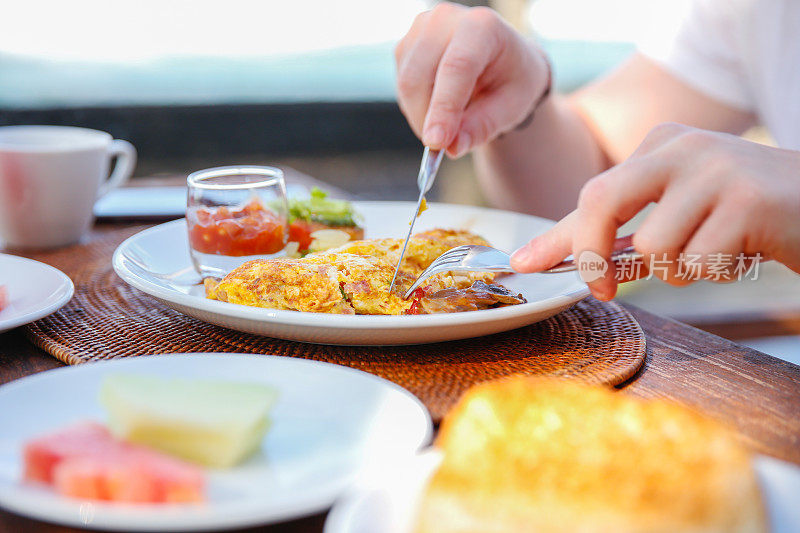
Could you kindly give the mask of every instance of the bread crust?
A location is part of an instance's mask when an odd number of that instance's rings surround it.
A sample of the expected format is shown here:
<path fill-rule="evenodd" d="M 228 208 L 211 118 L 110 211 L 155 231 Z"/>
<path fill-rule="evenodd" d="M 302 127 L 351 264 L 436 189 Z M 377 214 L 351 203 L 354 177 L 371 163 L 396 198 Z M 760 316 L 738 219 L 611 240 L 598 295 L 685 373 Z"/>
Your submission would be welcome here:
<path fill-rule="evenodd" d="M 444 460 L 427 485 L 419 510 L 417 533 L 616 531 L 766 532 L 765 513 L 749 454 L 727 428 L 683 406 L 661 400 L 640 400 L 608 388 L 540 378 L 514 377 L 473 387 L 445 418 L 436 444 L 444 453 Z"/>

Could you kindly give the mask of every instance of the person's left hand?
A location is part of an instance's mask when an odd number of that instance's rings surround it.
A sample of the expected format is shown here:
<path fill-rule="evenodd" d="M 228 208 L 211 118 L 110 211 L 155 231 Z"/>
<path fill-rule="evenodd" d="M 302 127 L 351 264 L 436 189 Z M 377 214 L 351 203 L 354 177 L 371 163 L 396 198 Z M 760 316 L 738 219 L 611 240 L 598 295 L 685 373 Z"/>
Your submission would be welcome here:
<path fill-rule="evenodd" d="M 644 255 L 644 267 L 652 257 L 666 267 L 653 274 L 674 285 L 684 285 L 694 280 L 682 276 L 681 258 L 699 257 L 699 275 L 706 277 L 713 257 L 719 254 L 760 256 L 762 260 L 775 259 L 800 274 L 800 152 L 773 148 L 746 141 L 736 136 L 705 131 L 674 124 L 664 124 L 654 128 L 630 158 L 587 182 L 581 191 L 577 208 L 549 231 L 535 238 L 512 255 L 512 267 L 519 272 L 537 272 L 556 264 L 571 252 L 578 259 L 585 250 L 595 252 L 607 261 L 614 248 L 617 229 L 652 201 L 658 203 L 632 238 L 635 249 Z M 612 262 L 604 276 L 588 283 L 594 297 L 609 301 L 615 295 L 618 282 Z"/>

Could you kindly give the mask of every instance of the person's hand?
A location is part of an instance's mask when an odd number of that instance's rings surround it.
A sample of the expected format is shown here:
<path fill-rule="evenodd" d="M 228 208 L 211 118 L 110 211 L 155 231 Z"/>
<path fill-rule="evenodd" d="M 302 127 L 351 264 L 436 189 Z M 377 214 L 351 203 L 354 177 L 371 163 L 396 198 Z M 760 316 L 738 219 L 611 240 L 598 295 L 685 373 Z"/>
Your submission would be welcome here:
<path fill-rule="evenodd" d="M 497 13 L 486 7 L 469 8 L 442 2 L 435 9 L 418 15 L 411 28 L 395 49 L 399 106 L 413 130 L 426 146 L 437 149 L 447 149 L 451 156 L 457 157 L 515 127 L 524 120 L 546 88 L 548 81 L 548 68 L 544 54 L 504 22 Z"/>
<path fill-rule="evenodd" d="M 617 229 L 651 202 L 658 202 L 633 237 L 633 245 L 644 257 L 645 268 L 650 257 L 669 267 L 651 273 L 674 285 L 685 285 L 693 280 L 684 278 L 680 258 L 699 257 L 700 274 L 705 277 L 716 254 L 775 259 L 800 274 L 800 152 L 773 148 L 746 141 L 731 135 L 705 131 L 674 124 L 665 124 L 654 128 L 629 159 L 590 180 L 581 190 L 577 209 L 544 234 L 534 239 L 514 253 L 511 264 L 518 272 L 537 272 L 556 264 L 571 252 L 577 259 L 586 251 L 594 252 L 607 260 L 613 250 Z M 610 264 L 604 277 L 588 283 L 592 293 L 601 300 L 613 299 L 617 288 L 614 265 Z"/>

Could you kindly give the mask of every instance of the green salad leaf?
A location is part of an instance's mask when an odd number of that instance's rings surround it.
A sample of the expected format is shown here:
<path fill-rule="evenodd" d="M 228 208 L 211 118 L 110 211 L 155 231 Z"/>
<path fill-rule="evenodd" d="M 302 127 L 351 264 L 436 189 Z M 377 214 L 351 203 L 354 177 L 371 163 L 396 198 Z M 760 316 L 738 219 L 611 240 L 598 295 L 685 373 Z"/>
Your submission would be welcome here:
<path fill-rule="evenodd" d="M 332 226 L 356 226 L 358 216 L 354 210 L 351 203 L 347 201 L 328 198 L 328 193 L 314 186 L 308 199 L 289 199 L 288 203 L 290 223 L 298 219 L 317 222 Z"/>

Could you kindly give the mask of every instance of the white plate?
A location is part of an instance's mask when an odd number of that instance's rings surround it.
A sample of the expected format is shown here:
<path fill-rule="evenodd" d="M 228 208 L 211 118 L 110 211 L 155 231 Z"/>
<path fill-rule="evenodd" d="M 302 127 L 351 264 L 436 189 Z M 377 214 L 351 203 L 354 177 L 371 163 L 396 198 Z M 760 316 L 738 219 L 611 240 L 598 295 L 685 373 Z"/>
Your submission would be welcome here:
<path fill-rule="evenodd" d="M 43 263 L 12 255 L 0 254 L 0 285 L 5 285 L 9 299 L 8 306 L 0 312 L 0 332 L 40 319 L 53 313 L 67 303 L 72 297 L 74 290 L 73 283 L 63 272 Z"/>
<path fill-rule="evenodd" d="M 179 220 L 153 227 L 129 238 L 118 247 L 113 258 L 114 269 L 123 280 L 177 310 L 206 322 L 245 332 L 298 341 L 335 344 L 380 345 L 426 343 L 480 336 L 518 328 L 547 318 L 567 308 L 588 295 L 588 290 L 575 273 L 519 275 L 504 277 L 500 282 L 513 291 L 522 293 L 529 302 L 525 304 L 481 311 L 430 315 L 398 316 L 331 315 L 250 307 L 205 299 L 201 286 L 188 287 L 176 285 L 159 278 L 155 273 L 170 273 L 190 268 L 190 264 L 185 220 Z M 477 207 L 443 204 L 429 204 L 430 208 L 418 220 L 415 229 L 420 231 L 437 227 L 467 229 L 482 235 L 498 248 L 511 251 L 552 226 L 553 221 L 521 214 Z M 405 237 L 414 204 L 407 202 L 353 202 L 357 211 L 363 214 L 366 237 Z"/>
<path fill-rule="evenodd" d="M 426 409 L 414 396 L 398 386 L 370 374 L 335 365 L 286 357 L 220 354 L 195 354 L 129 358 L 52 370 L 17 380 L 0 388 L 0 507 L 29 517 L 72 526 L 119 530 L 208 530 L 268 524 L 325 510 L 357 477 L 360 472 L 391 457 L 411 456 L 431 439 L 432 425 Z M 26 440 L 79 420 L 104 418 L 97 396 L 103 376 L 118 372 L 149 373 L 164 376 L 198 377 L 266 383 L 278 388 L 279 397 L 271 415 L 272 425 L 259 454 L 236 468 L 208 472 L 208 502 L 201 505 L 126 505 L 88 502 L 62 497 L 47 489 L 25 485 L 21 480 L 21 448 Z"/>
<path fill-rule="evenodd" d="M 411 459 L 399 462 L 384 470 L 382 477 L 373 476 L 371 482 L 352 492 L 337 503 L 327 517 L 323 533 L 412 533 L 420 498 L 425 486 L 441 460 L 441 453 L 430 449 Z M 800 509 L 797 505 L 797 496 L 800 492 L 800 470 L 798 466 L 769 457 L 760 456 L 755 459 L 755 467 L 766 503 L 772 533 L 794 533 L 800 530 Z"/>

